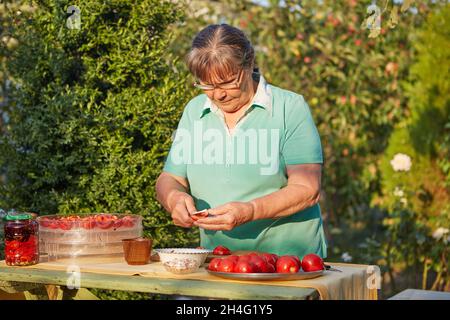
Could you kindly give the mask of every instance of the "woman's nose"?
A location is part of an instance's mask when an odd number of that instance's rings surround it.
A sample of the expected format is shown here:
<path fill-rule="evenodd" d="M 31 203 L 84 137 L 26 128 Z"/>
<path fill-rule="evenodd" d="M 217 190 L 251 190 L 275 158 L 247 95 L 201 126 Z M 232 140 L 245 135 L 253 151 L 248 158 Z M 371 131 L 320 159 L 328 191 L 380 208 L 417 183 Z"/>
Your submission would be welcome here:
<path fill-rule="evenodd" d="M 213 96 L 214 94 L 214 100 L 223 100 L 226 96 L 226 91 L 219 88 L 215 88 L 214 91 Z"/>

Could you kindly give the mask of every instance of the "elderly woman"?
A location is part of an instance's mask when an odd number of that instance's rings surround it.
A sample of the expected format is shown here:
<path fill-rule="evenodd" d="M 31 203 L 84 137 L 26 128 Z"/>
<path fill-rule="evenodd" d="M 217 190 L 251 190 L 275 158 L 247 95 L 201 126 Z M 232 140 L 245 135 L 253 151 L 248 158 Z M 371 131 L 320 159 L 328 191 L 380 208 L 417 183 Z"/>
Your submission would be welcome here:
<path fill-rule="evenodd" d="M 320 192 L 322 157 L 320 138 L 307 104 L 302 96 L 267 83 L 263 76 L 256 72 L 254 49 L 242 31 L 226 24 L 208 26 L 197 34 L 187 57 L 187 64 L 190 71 L 197 80 L 194 85 L 204 92 L 191 100 L 184 109 L 170 152 L 156 186 L 158 200 L 171 215 L 175 225 L 188 228 L 195 226 L 200 228 L 201 246 L 211 249 L 221 244 L 233 250 L 252 250 L 275 253 L 279 255 L 290 254 L 302 257 L 309 253 L 315 253 L 325 258 L 327 248 L 318 201 Z M 193 213 L 207 208 L 209 216 L 193 220 Z"/>

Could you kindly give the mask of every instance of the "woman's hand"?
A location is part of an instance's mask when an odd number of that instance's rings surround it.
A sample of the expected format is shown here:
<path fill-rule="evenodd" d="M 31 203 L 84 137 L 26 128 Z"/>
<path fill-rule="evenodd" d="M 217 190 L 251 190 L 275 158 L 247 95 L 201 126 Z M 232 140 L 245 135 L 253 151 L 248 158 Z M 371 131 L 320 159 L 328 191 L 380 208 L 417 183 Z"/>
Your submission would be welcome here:
<path fill-rule="evenodd" d="M 253 220 L 254 211 L 254 207 L 252 203 L 248 202 L 230 202 L 226 204 L 209 210 L 208 209 L 209 216 L 198 220 L 193 224 L 201 228 L 211 230 L 224 230 L 228 231 L 242 224 Z"/>
<path fill-rule="evenodd" d="M 193 198 L 187 193 L 175 190 L 168 196 L 168 202 L 170 210 L 171 216 L 175 225 L 187 228 L 192 227 L 194 221 L 189 214 L 195 213 L 196 209 Z"/>

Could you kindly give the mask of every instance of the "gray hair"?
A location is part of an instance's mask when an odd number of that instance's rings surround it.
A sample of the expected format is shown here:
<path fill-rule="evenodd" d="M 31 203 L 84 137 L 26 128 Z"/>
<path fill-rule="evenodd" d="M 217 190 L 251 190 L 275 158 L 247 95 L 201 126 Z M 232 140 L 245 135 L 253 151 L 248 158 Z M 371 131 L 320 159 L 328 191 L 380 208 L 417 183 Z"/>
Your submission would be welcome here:
<path fill-rule="evenodd" d="M 231 74 L 238 73 L 240 69 L 251 70 L 255 67 L 255 52 L 253 46 L 242 30 L 226 24 L 216 24 L 208 26 L 202 30 L 195 36 L 190 50 L 186 58 L 187 65 L 191 73 L 198 79 L 205 81 L 209 81 L 212 73 L 223 79 Z"/>

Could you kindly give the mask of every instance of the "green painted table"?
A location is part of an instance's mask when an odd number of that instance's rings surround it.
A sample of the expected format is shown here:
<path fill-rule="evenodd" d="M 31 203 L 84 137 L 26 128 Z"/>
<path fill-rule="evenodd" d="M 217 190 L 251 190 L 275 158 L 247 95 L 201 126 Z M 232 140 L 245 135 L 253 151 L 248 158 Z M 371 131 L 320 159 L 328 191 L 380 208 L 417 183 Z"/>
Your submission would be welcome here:
<path fill-rule="evenodd" d="M 35 268 L 8 267 L 3 265 L 0 269 L 0 291 L 5 288 L 7 292 L 24 292 L 26 299 L 97 299 L 86 288 L 92 288 L 152 293 L 156 294 L 206 297 L 216 299 L 252 299 L 271 300 L 275 299 L 294 300 L 310 300 L 319 299 L 319 294 L 316 289 L 270 285 L 252 284 L 252 282 L 244 283 L 218 283 L 214 281 L 183 279 L 167 279 L 136 276 L 82 272 L 80 279 L 80 289 L 67 289 L 68 272 L 58 270 L 46 270 Z"/>

